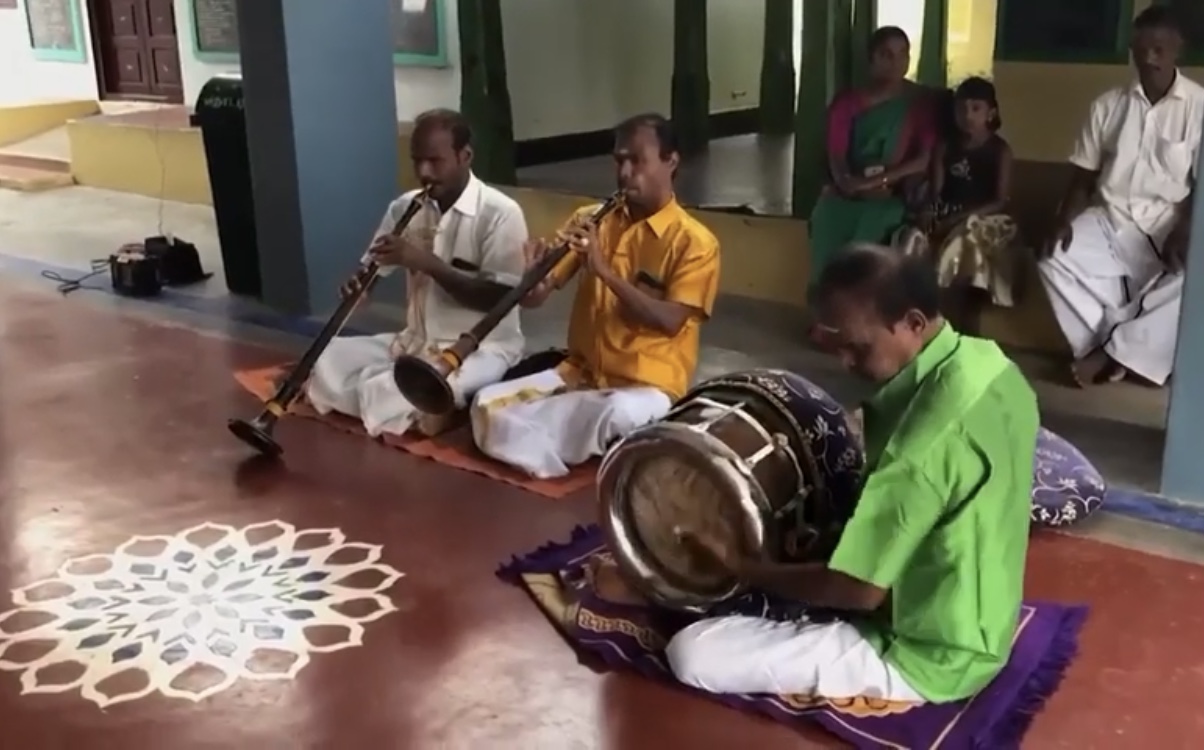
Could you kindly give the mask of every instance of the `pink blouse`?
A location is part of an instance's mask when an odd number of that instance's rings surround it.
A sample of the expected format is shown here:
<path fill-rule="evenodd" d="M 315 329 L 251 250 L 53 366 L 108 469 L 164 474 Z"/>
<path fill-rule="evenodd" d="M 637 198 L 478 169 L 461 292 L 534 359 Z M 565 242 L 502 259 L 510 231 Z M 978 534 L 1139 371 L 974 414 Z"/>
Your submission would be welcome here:
<path fill-rule="evenodd" d="M 933 148 L 938 137 L 933 109 L 928 97 L 921 93 L 917 96 L 910 110 L 895 152 L 886 166 L 895 166 L 924 151 Z M 850 90 L 837 96 L 829 106 L 827 117 L 827 147 L 829 156 L 839 159 L 846 159 L 853 126 L 857 116 L 868 107 L 867 99 L 860 91 Z"/>

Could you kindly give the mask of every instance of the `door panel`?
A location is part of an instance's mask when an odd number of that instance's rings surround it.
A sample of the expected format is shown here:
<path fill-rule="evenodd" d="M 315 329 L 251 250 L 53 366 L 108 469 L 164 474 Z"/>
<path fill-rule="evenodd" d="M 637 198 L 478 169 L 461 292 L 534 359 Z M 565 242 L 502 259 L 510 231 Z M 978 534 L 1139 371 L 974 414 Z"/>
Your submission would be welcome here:
<path fill-rule="evenodd" d="M 105 65 L 107 92 L 125 95 L 150 96 L 146 72 L 145 47 L 141 38 L 141 25 L 137 8 L 142 0 L 100 0 L 105 5 L 102 20 L 107 30 L 108 43 L 105 56 Z"/>
<path fill-rule="evenodd" d="M 145 73 L 145 65 L 144 56 L 139 49 L 118 48 L 114 52 L 112 58 L 114 63 L 113 67 L 117 91 L 121 93 L 149 93 Z"/>
<path fill-rule="evenodd" d="M 172 0 L 90 0 L 90 15 L 97 52 L 102 96 L 129 99 L 142 99 L 177 103 L 182 101 L 182 82 Z"/>
<path fill-rule="evenodd" d="M 152 74 L 151 85 L 157 91 L 164 91 L 173 88 L 182 92 L 182 82 L 176 51 L 172 49 L 152 49 L 150 58 L 151 62 L 150 67 Z"/>
<path fill-rule="evenodd" d="M 172 0 L 143 0 L 147 25 L 147 48 L 150 54 L 149 70 L 152 89 L 160 95 L 173 101 L 182 101 L 183 90 L 173 5 Z"/>

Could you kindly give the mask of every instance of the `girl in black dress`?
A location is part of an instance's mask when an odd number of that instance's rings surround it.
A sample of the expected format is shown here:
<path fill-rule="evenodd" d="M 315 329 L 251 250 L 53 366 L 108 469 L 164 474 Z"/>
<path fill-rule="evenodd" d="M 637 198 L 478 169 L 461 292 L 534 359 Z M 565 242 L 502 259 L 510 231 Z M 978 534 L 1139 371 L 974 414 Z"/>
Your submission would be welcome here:
<path fill-rule="evenodd" d="M 1016 247 L 1017 225 L 1005 212 L 1008 204 L 1013 158 L 1010 146 L 998 133 L 1001 123 L 994 84 L 977 76 L 964 81 L 954 92 L 955 132 L 938 144 L 933 154 L 925 206 L 913 222 L 896 236 L 896 245 L 909 254 L 923 254 L 935 261 L 942 285 L 950 290 L 947 314 L 957 329 L 976 334 L 982 309 L 987 304 L 1013 306 L 1014 281 L 1018 268 Z"/>

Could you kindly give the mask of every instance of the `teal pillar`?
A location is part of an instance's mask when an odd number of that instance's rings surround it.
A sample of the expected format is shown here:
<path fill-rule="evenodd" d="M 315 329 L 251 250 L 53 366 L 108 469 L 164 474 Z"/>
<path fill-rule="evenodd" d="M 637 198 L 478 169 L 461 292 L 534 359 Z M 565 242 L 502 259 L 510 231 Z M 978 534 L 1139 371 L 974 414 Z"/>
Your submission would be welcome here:
<path fill-rule="evenodd" d="M 835 37 L 848 35 L 849 17 L 840 18 L 840 10 L 848 0 L 807 0 L 803 3 L 802 48 L 797 109 L 794 124 L 794 156 L 792 190 L 792 215 L 801 218 L 808 217 L 824 183 L 827 171 L 826 138 L 826 109 L 836 90 L 836 65 L 835 50 L 848 43 Z"/>
<path fill-rule="evenodd" d="M 948 87 L 947 54 L 948 0 L 926 0 L 924 8 L 920 56 L 917 68 L 917 82 L 923 85 L 942 89 Z"/>
<path fill-rule="evenodd" d="M 276 309 L 296 315 L 320 314 L 337 305 L 339 285 L 355 270 L 366 240 L 379 225 L 381 213 L 397 193 L 398 137 L 393 75 L 390 0 L 356 0 L 355 13 L 348 13 L 342 3 L 305 0 L 254 0 L 237 3 L 242 74 L 264 303 Z"/>
<path fill-rule="evenodd" d="M 707 45 L 707 0 L 674 0 L 673 72 L 671 86 L 671 117 L 679 139 L 679 146 L 684 157 L 707 150 L 709 139 L 710 92 Z"/>
<path fill-rule="evenodd" d="M 826 0 L 830 5 L 829 15 L 831 27 L 830 35 L 831 77 L 832 90 L 828 100 L 836 92 L 842 91 L 852 85 L 852 61 L 855 51 L 852 44 L 851 29 L 854 0 Z"/>
<path fill-rule="evenodd" d="M 481 179 L 494 184 L 517 184 L 516 176 L 513 120 L 507 79 L 501 9 L 498 0 L 458 0 L 457 8 L 461 58 L 461 78 L 460 109 L 472 125 L 474 133 L 474 170 Z"/>
<path fill-rule="evenodd" d="M 762 61 L 759 98 L 760 133 L 770 135 L 788 135 L 793 132 L 794 124 L 796 89 L 796 75 L 793 56 L 794 28 L 794 0 L 765 0 L 765 12 Z"/>
<path fill-rule="evenodd" d="M 1188 261 L 1185 271 L 1176 351 L 1168 406 L 1160 491 L 1165 496 L 1197 504 L 1204 504 L 1204 465 L 1200 446 L 1204 444 L 1204 400 L 1199 395 L 1199 383 L 1204 382 L 1204 190 L 1197 189 L 1194 194 L 1193 217 Z M 1204 166 L 1204 151 L 1202 151 L 1197 165 L 1197 175 Z"/>

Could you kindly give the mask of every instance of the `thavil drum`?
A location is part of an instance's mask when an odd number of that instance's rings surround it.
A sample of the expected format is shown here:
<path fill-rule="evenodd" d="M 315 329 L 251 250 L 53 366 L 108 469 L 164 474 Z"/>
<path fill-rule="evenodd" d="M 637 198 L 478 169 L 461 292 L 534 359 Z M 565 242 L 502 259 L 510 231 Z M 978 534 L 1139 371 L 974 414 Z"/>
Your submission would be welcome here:
<path fill-rule="evenodd" d="M 829 557 L 855 505 L 864 459 L 844 411 L 829 395 L 799 375 L 780 370 L 754 370 L 730 374 L 701 383 L 682 398 L 664 419 L 633 432 L 610 449 L 600 467 L 598 484 L 601 524 L 615 559 L 626 580 L 652 602 L 672 609 L 702 611 L 742 593 L 740 584 L 698 558 L 680 540 L 685 533 L 701 533 L 750 554 L 781 561 L 825 560 Z"/>

